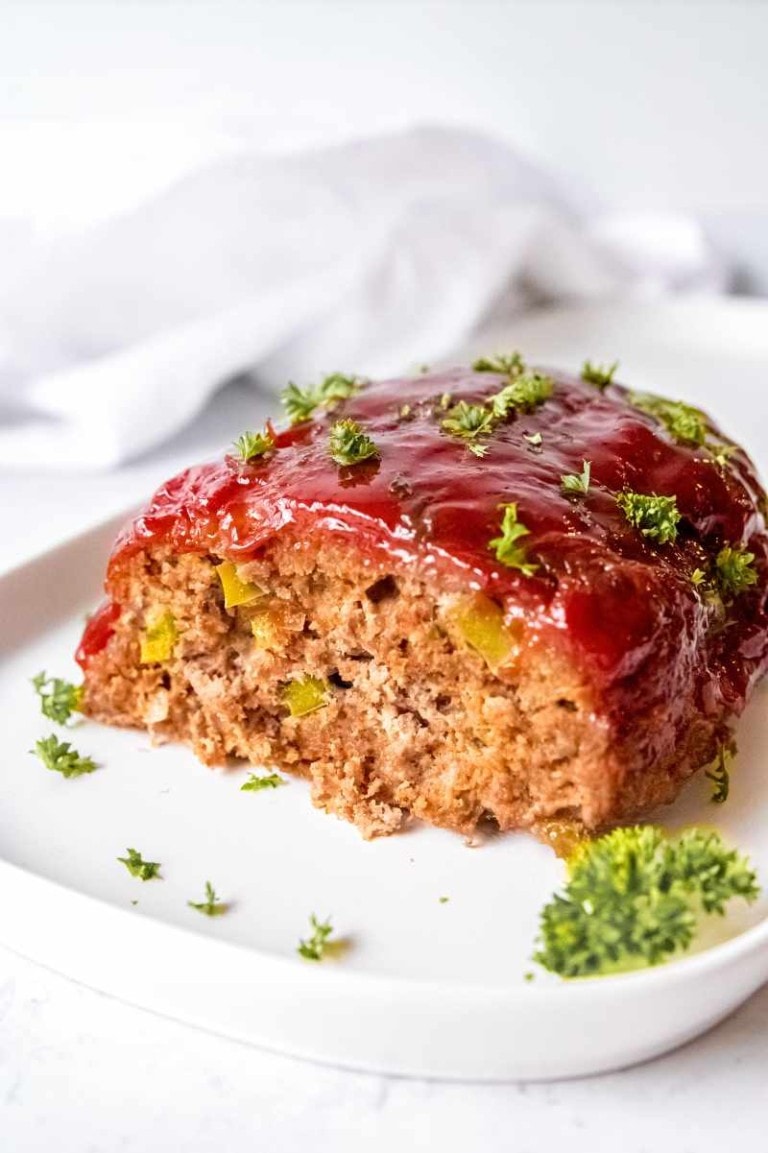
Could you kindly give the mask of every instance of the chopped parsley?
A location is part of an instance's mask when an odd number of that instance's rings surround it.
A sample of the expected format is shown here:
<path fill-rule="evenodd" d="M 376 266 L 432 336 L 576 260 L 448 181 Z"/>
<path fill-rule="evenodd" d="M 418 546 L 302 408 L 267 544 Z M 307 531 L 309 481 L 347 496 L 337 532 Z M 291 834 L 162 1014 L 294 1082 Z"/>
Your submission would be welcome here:
<path fill-rule="evenodd" d="M 718 585 L 723 596 L 728 599 L 738 595 L 757 582 L 758 578 L 754 565 L 755 554 L 741 547 L 724 546 L 719 552 L 715 561 L 716 576 Z"/>
<path fill-rule="evenodd" d="M 479 442 L 479 438 L 489 435 L 492 431 L 495 423 L 494 413 L 482 405 L 460 401 L 451 409 L 441 423 L 442 429 L 451 436 L 466 440 L 469 451 L 480 458 L 488 452 L 487 446 Z"/>
<path fill-rule="evenodd" d="M 310 419 L 317 408 L 330 408 L 358 392 L 363 387 L 363 380 L 337 372 L 325 377 L 321 383 L 302 388 L 291 381 L 281 394 L 281 400 L 291 423 L 298 423 Z"/>
<path fill-rule="evenodd" d="M 297 951 L 304 959 L 318 962 L 323 959 L 331 943 L 329 939 L 333 932 L 330 917 L 321 923 L 313 913 L 310 918 L 311 935 L 307 938 L 300 940 Z"/>
<path fill-rule="evenodd" d="M 490 398 L 493 414 L 497 421 L 502 420 L 515 411 L 530 412 L 543 403 L 553 394 L 554 382 L 550 377 L 536 373 L 532 373 L 519 376 Z"/>
<path fill-rule="evenodd" d="M 245 431 L 234 443 L 235 454 L 243 463 L 247 463 L 264 455 L 274 447 L 275 441 L 271 431 L 267 425 L 263 432 Z"/>
<path fill-rule="evenodd" d="M 125 865 L 129 873 L 142 881 L 147 881 L 159 877 L 159 871 L 161 866 L 159 862 L 144 861 L 140 852 L 133 848 L 126 848 L 127 857 L 118 857 L 117 860 Z"/>
<path fill-rule="evenodd" d="M 582 470 L 580 474 L 566 474 L 561 477 L 561 488 L 566 495 L 581 496 L 586 496 L 589 491 L 591 475 L 591 462 L 584 460 Z"/>
<path fill-rule="evenodd" d="M 629 491 L 625 491 L 616 495 L 616 501 L 629 524 L 638 529 L 645 536 L 656 541 L 660 544 L 674 543 L 677 537 L 678 527 L 681 515 L 677 507 L 676 497 L 641 494 Z"/>
<path fill-rule="evenodd" d="M 240 786 L 240 791 L 259 791 L 277 788 L 288 783 L 278 774 L 273 772 L 265 775 L 258 775 L 254 773 L 250 773 L 248 779 Z"/>
<path fill-rule="evenodd" d="M 47 769 L 61 773 L 66 778 L 75 777 L 93 772 L 98 767 L 91 757 L 82 757 L 68 742 L 59 740 L 54 733 L 48 737 L 36 741 L 34 750 L 30 750 L 33 755 L 37 755 Z"/>
<path fill-rule="evenodd" d="M 222 915 L 228 911 L 229 905 L 219 900 L 210 881 L 206 881 L 205 886 L 205 900 L 199 903 L 188 901 L 186 905 L 205 915 L 210 917 Z"/>
<path fill-rule="evenodd" d="M 708 579 L 705 570 L 697 567 L 691 574 L 690 579 L 695 588 L 704 585 Z"/>
<path fill-rule="evenodd" d="M 727 468 L 733 454 L 738 451 L 738 446 L 715 441 L 711 441 L 707 446 L 712 454 L 714 462 L 722 472 Z"/>
<path fill-rule="evenodd" d="M 705 415 L 699 409 L 680 401 L 674 401 L 647 393 L 631 393 L 628 398 L 635 407 L 651 416 L 664 426 L 673 438 L 681 443 L 697 446 L 704 445 L 708 432 Z"/>
<path fill-rule="evenodd" d="M 514 350 L 511 354 L 492 357 L 481 357 L 475 360 L 472 365 L 473 371 L 495 373 L 513 378 L 518 376 L 525 372 L 525 364 L 521 354 Z"/>
<path fill-rule="evenodd" d="M 728 901 L 737 896 L 751 903 L 760 894 L 756 876 L 747 859 L 737 851 L 728 849 L 714 830 L 691 828 L 671 838 L 654 826 L 633 826 L 615 830 L 578 848 L 568 862 L 568 877 L 562 893 L 555 894 L 542 911 L 535 960 L 549 971 L 571 978 L 603 974 L 658 964 L 689 948 L 698 927 L 699 913 L 723 915 Z"/>
<path fill-rule="evenodd" d="M 40 707 L 43 715 L 58 724 L 63 725 L 70 719 L 73 713 L 80 710 L 84 690 L 82 685 L 77 686 L 63 679 L 47 676 L 46 672 L 42 671 L 32 678 L 32 684 L 40 699 Z"/>
<path fill-rule="evenodd" d="M 582 380 L 595 386 L 602 392 L 613 382 L 613 378 L 619 366 L 619 362 L 615 361 L 609 365 L 594 364 L 589 360 L 585 360 L 582 367 L 580 375 Z"/>
<path fill-rule="evenodd" d="M 548 377 L 533 373 L 515 377 L 497 393 L 489 397 L 485 403 L 471 403 L 460 401 L 450 409 L 441 423 L 441 428 L 451 436 L 466 440 L 468 450 L 478 457 L 486 455 L 488 449 L 481 439 L 490 435 L 498 425 L 504 421 L 515 411 L 529 412 L 546 400 L 553 391 L 553 381 Z M 495 368 L 486 371 L 501 371 Z"/>
<path fill-rule="evenodd" d="M 489 548 L 495 552 L 498 561 L 508 567 L 517 569 L 526 576 L 532 576 L 540 566 L 528 560 L 526 548 L 518 542 L 530 533 L 529 529 L 518 520 L 517 509 L 517 504 L 513 502 L 502 506 L 503 514 L 501 526 L 501 535 L 489 542 Z"/>
<path fill-rule="evenodd" d="M 718 749 L 717 759 L 712 767 L 704 773 L 705 777 L 713 783 L 711 799 L 713 803 L 722 804 L 728 799 L 730 787 L 730 779 L 729 762 L 733 751 L 721 742 Z"/>
<path fill-rule="evenodd" d="M 334 462 L 342 466 L 351 466 L 379 457 L 379 451 L 373 440 L 364 432 L 360 424 L 350 419 L 344 419 L 334 423 L 330 429 L 329 442 L 330 455 Z"/>

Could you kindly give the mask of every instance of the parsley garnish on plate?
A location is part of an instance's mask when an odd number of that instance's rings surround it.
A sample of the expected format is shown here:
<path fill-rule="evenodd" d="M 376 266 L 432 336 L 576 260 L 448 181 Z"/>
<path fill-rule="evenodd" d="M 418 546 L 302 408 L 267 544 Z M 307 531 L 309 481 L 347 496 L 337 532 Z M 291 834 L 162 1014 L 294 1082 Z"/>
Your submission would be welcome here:
<path fill-rule="evenodd" d="M 306 939 L 300 940 L 297 951 L 304 959 L 314 961 L 321 961 L 332 943 L 329 939 L 334 931 L 329 917 L 321 923 L 313 913 L 310 920 L 311 935 Z"/>
<path fill-rule="evenodd" d="M 538 946 L 533 959 L 546 969 L 565 977 L 586 977 L 655 965 L 687 949 L 694 939 L 701 913 L 723 915 L 728 902 L 737 896 L 751 903 L 759 894 L 756 874 L 745 856 L 725 846 L 718 832 L 694 827 L 670 838 L 653 825 L 619 828 L 578 848 L 568 862 L 568 877 L 562 892 L 554 895 L 541 912 Z"/>
<path fill-rule="evenodd" d="M 590 360 L 586 360 L 583 364 L 580 375 L 582 380 L 595 386 L 602 392 L 613 382 L 613 378 L 619 366 L 619 362 L 615 361 L 609 365 L 593 364 Z"/>
<path fill-rule="evenodd" d="M 516 568 L 526 576 L 532 576 L 540 566 L 528 560 L 526 548 L 518 542 L 524 537 L 529 535 L 530 531 L 523 523 L 518 520 L 517 506 L 515 502 L 500 506 L 503 510 L 503 516 L 501 526 L 501 535 L 489 541 L 489 548 L 494 551 L 498 560 L 507 567 Z"/>
<path fill-rule="evenodd" d="M 29 751 L 34 755 L 38 756 L 47 769 L 61 773 L 66 778 L 75 777 L 93 772 L 99 766 L 89 757 L 83 757 L 73 748 L 69 742 L 59 740 L 55 733 L 36 741 L 34 749 Z"/>
<path fill-rule="evenodd" d="M 319 384 L 302 388 L 291 381 L 281 395 L 281 399 L 291 423 L 298 423 L 310 419 L 317 408 L 330 408 L 358 392 L 364 385 L 361 379 L 336 372 L 329 375 Z"/>
<path fill-rule="evenodd" d="M 712 803 L 721 804 L 728 799 L 730 788 L 730 781 L 729 760 L 732 755 L 732 749 L 721 743 L 718 749 L 717 758 L 712 768 L 705 772 L 705 777 L 712 782 L 713 786 L 711 797 Z"/>
<path fill-rule="evenodd" d="M 336 422 L 331 426 L 329 438 L 329 452 L 334 462 L 342 466 L 352 466 L 377 457 L 380 455 L 377 447 L 358 422 L 348 419 L 344 419 Z"/>
<path fill-rule="evenodd" d="M 581 474 L 566 474 L 561 477 L 561 488 L 566 495 L 573 496 L 586 496 L 589 491 L 591 475 L 591 462 L 584 459 Z"/>
<path fill-rule="evenodd" d="M 124 864 L 131 875 L 143 881 L 147 881 L 159 877 L 159 871 L 161 866 L 159 862 L 144 861 L 140 852 L 133 848 L 126 848 L 127 857 L 118 857 L 117 861 Z"/>
<path fill-rule="evenodd" d="M 659 496 L 655 494 L 641 494 L 629 491 L 624 491 L 616 495 L 616 501 L 629 524 L 638 529 L 645 536 L 656 541 L 660 544 L 674 543 L 677 537 L 678 527 L 681 515 L 677 507 L 677 500 L 675 496 Z"/>
<path fill-rule="evenodd" d="M 228 904 L 219 900 L 213 886 L 210 881 L 206 881 L 205 886 L 205 900 L 201 902 L 197 902 L 187 901 L 188 906 L 205 915 L 211 917 L 221 915 L 227 912 L 229 908 Z"/>
<path fill-rule="evenodd" d="M 259 791 L 278 788 L 283 785 L 287 784 L 286 780 L 277 773 L 272 773 L 264 775 L 258 775 L 251 772 L 248 778 L 240 787 L 240 791 Z"/>
<path fill-rule="evenodd" d="M 40 699 L 40 707 L 43 715 L 56 723 L 63 725 L 69 721 L 73 713 L 80 710 L 84 691 L 82 685 L 75 685 L 63 679 L 54 677 L 48 677 L 44 670 L 32 678 L 32 684 Z"/>
<path fill-rule="evenodd" d="M 242 463 L 247 463 L 264 455 L 274 447 L 275 441 L 270 428 L 266 426 L 262 432 L 245 431 L 234 443 L 235 454 Z"/>

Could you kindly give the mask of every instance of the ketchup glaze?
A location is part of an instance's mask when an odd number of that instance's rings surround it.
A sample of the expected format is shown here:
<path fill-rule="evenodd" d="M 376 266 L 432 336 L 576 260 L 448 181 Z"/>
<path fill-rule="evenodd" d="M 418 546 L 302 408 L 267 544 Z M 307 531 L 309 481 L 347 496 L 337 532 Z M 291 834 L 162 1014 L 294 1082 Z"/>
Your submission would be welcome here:
<path fill-rule="evenodd" d="M 438 580 L 486 593 L 503 605 L 508 618 L 522 617 L 533 634 L 558 634 L 578 655 L 598 688 L 625 687 L 614 707 L 639 690 L 645 705 L 672 700 L 692 679 L 698 684 L 701 711 L 740 711 L 750 687 L 768 665 L 768 539 L 763 513 L 765 498 L 752 463 L 740 448 L 719 464 L 710 448 L 678 443 L 654 418 L 630 404 L 627 390 L 613 383 L 603 391 L 578 378 L 545 370 L 555 383 L 551 397 L 530 413 L 514 413 L 482 441 L 489 451 L 480 459 L 441 427 L 449 402 L 481 403 L 510 381 L 501 374 L 460 368 L 371 384 L 330 411 L 317 410 L 316 418 L 276 432 L 274 450 L 246 465 L 233 457 L 188 469 L 161 487 L 143 511 L 121 532 L 109 563 L 107 594 L 125 562 L 138 551 L 162 547 L 241 562 L 255 556 L 279 534 L 327 534 L 382 562 L 436 570 Z M 690 581 L 693 570 L 710 567 L 723 545 L 749 548 L 759 580 L 723 608 Z M 681 519 L 676 542 L 660 546 L 628 523 L 615 498 L 623 490 L 676 497 Z M 519 520 L 530 532 L 521 542 L 537 570 L 531 577 L 499 563 L 488 542 L 499 534 L 503 503 L 516 502 Z M 342 468 L 329 457 L 329 428 L 339 418 L 355 419 L 376 443 L 378 458 Z M 88 625 L 78 656 L 82 663 L 105 644 L 117 608 Z M 563 494 L 561 476 L 581 472 L 585 460 L 591 463 L 591 484 L 585 497 Z M 710 422 L 712 442 L 723 438 Z"/>

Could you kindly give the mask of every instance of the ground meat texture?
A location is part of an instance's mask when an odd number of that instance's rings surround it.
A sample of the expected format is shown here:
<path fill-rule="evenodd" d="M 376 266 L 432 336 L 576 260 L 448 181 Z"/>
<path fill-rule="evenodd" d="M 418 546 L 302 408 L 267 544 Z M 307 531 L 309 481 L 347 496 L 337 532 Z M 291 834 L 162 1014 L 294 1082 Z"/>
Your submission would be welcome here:
<path fill-rule="evenodd" d="M 460 399 L 482 405 L 509 382 L 502 374 L 457 371 L 370 386 L 332 411 L 278 434 L 266 459 L 245 465 L 232 459 L 189 471 L 165 485 L 120 537 L 107 573 L 108 605 L 87 628 L 79 656 L 85 671 L 85 711 L 99 721 L 148 729 L 157 741 L 186 741 L 207 765 L 238 758 L 306 777 L 317 805 L 354 822 L 367 837 L 394 832 L 412 817 L 468 834 L 488 821 L 505 830 L 567 822 L 590 830 L 634 818 L 674 798 L 689 775 L 713 759 L 768 661 L 768 548 L 760 487 L 747 457 L 735 447 L 718 463 L 721 434 L 707 423 L 707 443 L 681 444 L 615 385 L 603 390 L 572 378 L 556 376 L 551 396 L 530 412 L 512 412 L 486 437 L 487 456 L 475 456 L 442 426 L 445 412 Z M 628 523 L 615 497 L 628 490 L 674 495 L 682 517 L 677 540 L 661 546 Z M 380 455 L 356 467 L 340 468 L 327 456 L 329 426 L 342 415 L 357 420 L 373 438 Z M 515 500 L 526 529 L 525 548 L 535 572 L 501 565 L 488 542 L 499 533 L 500 505 Z M 726 545 L 751 551 L 754 580 L 730 599 L 716 590 L 716 560 Z M 584 458 L 592 461 L 591 489 L 582 500 L 563 495 L 561 475 L 580 472 Z M 222 563 L 242 593 L 226 608 Z M 166 630 L 166 651 L 144 647 L 157 623 Z"/>

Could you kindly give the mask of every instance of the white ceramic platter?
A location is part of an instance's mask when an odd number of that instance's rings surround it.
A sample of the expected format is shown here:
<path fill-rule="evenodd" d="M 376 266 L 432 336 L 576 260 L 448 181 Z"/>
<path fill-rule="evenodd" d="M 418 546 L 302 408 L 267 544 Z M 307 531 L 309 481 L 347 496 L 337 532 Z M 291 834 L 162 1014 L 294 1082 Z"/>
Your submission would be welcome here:
<path fill-rule="evenodd" d="M 455 835 L 422 828 L 367 844 L 353 828 L 312 808 L 303 782 L 260 794 L 240 792 L 245 770 L 207 771 L 183 748 L 150 749 L 145 736 L 79 723 L 70 738 L 104 767 L 72 781 L 45 770 L 27 750 L 53 727 L 41 717 L 28 679 L 40 669 L 74 678 L 72 655 L 86 611 L 97 602 L 103 567 L 117 525 L 104 525 L 0 578 L 0 698 L 3 710 L 3 764 L 0 776 L 0 939 L 11 948 L 101 990 L 173 1017 L 256 1044 L 339 1065 L 403 1074 L 475 1079 L 550 1078 L 585 1074 L 640 1061 L 686 1041 L 724 1017 L 768 978 L 768 898 L 713 925 L 699 953 L 656 970 L 568 984 L 542 973 L 526 982 L 539 908 L 563 879 L 562 863 L 527 835 L 497 837 L 471 848 Z M 631 382 L 702 402 L 768 464 L 765 387 L 768 376 L 768 309 L 754 305 L 705 304 L 570 311 L 528 320 L 496 345 L 520 345 L 527 353 L 564 366 L 620 355 Z M 748 853 L 768 883 L 768 692 L 760 689 L 742 724 L 728 804 L 714 809 L 705 779 L 696 780 L 664 820 L 669 825 L 714 821 L 730 840 Z M 301 960 L 294 950 L 312 912 L 331 916 L 337 933 L 349 941 L 343 956 L 318 965 Z M 163 880 L 141 884 L 115 860 L 130 846 L 162 864 Z M 189 908 L 209 878 L 232 910 L 209 920 Z"/>

